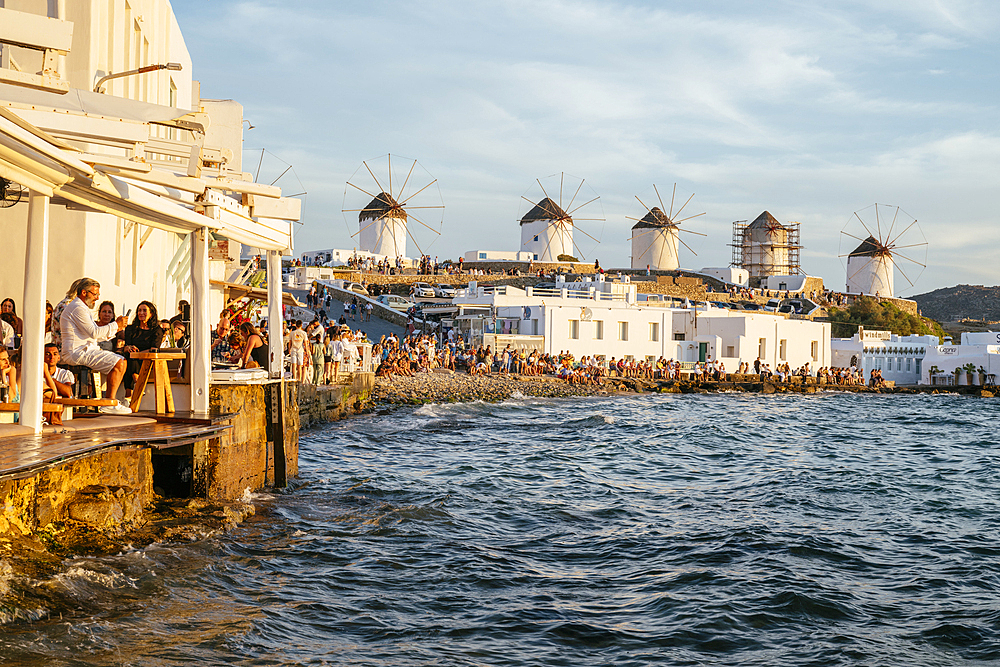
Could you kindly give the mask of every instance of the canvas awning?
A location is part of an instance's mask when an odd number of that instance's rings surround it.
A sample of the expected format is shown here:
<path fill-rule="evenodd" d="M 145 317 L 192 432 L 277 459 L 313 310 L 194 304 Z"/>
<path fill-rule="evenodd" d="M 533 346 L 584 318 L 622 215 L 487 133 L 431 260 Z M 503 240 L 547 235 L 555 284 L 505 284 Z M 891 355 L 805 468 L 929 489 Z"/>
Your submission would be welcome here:
<path fill-rule="evenodd" d="M 227 303 L 232 300 L 238 299 L 246 296 L 266 302 L 268 301 L 268 294 L 267 290 L 256 287 L 223 281 L 215 280 L 211 280 L 210 283 L 213 287 L 220 287 L 226 289 L 226 299 Z M 289 292 L 282 292 L 282 304 L 288 306 L 302 307 L 305 305 L 300 302 Z"/>

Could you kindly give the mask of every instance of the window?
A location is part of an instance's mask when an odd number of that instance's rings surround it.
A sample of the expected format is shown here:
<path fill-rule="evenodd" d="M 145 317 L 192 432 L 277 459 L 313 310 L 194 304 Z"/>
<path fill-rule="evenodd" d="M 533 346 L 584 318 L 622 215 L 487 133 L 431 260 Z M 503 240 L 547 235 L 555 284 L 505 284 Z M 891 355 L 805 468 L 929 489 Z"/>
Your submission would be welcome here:
<path fill-rule="evenodd" d="M 685 339 L 685 333 L 681 332 L 675 332 L 673 335 L 673 340 L 676 341 L 684 341 Z"/>
<path fill-rule="evenodd" d="M 911 372 L 911 365 L 912 359 L 907 357 L 906 362 L 906 370 L 907 372 Z"/>
<path fill-rule="evenodd" d="M 538 333 L 539 327 L 539 323 L 538 319 L 533 319 L 531 320 L 532 324 L 532 335 L 539 335 Z"/>
<path fill-rule="evenodd" d="M 479 259 L 487 259 L 487 253 L 485 252 L 480 252 L 478 255 Z"/>
<path fill-rule="evenodd" d="M 903 358 L 899 357 L 901 358 L 897 358 L 897 371 L 902 371 L 903 362 Z"/>
<path fill-rule="evenodd" d="M 533 254 L 533 258 L 536 262 L 538 259 L 538 254 Z"/>
<path fill-rule="evenodd" d="M 811 341 L 811 356 L 813 361 L 818 361 L 818 341 Z"/>
<path fill-rule="evenodd" d="M 628 322 L 618 322 L 618 332 L 619 334 L 618 339 L 622 341 L 628 341 Z"/>
<path fill-rule="evenodd" d="M 579 320 L 569 320 L 569 339 L 579 339 Z"/>
<path fill-rule="evenodd" d="M 727 346 L 726 349 L 726 356 L 731 358 L 736 356 L 735 353 L 735 347 L 733 346 Z"/>
<path fill-rule="evenodd" d="M 595 324 L 594 337 L 595 340 L 604 340 L 604 328 L 602 320 L 595 320 L 594 323 Z"/>
<path fill-rule="evenodd" d="M 781 339 L 779 343 L 779 357 L 781 361 L 786 361 L 787 344 L 787 339 Z"/>
<path fill-rule="evenodd" d="M 539 236 L 538 235 L 534 235 L 533 240 L 534 242 L 538 242 L 539 238 Z"/>
<path fill-rule="evenodd" d="M 766 338 L 759 338 L 759 345 L 758 358 L 762 360 L 766 359 Z"/>
<path fill-rule="evenodd" d="M 659 323 L 655 322 L 651 322 L 649 325 L 649 340 L 653 342 L 659 341 Z"/>

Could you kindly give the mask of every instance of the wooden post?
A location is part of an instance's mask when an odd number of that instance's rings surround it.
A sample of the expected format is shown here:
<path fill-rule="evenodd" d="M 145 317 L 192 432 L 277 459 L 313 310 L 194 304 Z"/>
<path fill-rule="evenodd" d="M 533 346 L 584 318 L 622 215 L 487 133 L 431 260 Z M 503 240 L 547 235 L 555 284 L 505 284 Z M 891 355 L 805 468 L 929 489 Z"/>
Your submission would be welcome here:
<path fill-rule="evenodd" d="M 284 444 L 285 429 L 284 428 L 285 384 L 282 380 L 266 385 L 267 397 L 266 411 L 268 439 L 272 445 L 274 464 L 274 485 L 277 489 L 287 485 L 287 477 Z"/>
<path fill-rule="evenodd" d="M 268 342 L 269 352 L 268 373 L 270 378 L 277 379 L 283 377 L 283 355 L 284 351 L 282 305 L 282 285 L 281 256 L 278 251 L 268 250 L 267 255 L 268 311 Z"/>
<path fill-rule="evenodd" d="M 21 347 L 22 357 L 22 375 L 20 421 L 22 425 L 29 426 L 37 433 L 42 429 L 43 352 L 45 319 L 45 296 L 47 281 L 47 253 L 49 222 L 49 197 L 32 191 L 29 194 L 28 221 L 23 296 L 23 334 Z"/>

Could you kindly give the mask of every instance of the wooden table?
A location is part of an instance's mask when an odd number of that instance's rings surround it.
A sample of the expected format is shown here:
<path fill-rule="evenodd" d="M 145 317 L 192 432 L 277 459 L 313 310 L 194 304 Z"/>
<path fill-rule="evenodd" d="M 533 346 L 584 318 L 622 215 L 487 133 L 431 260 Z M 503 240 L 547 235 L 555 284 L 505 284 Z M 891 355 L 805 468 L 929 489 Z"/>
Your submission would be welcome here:
<path fill-rule="evenodd" d="M 156 414 L 174 413 L 174 403 L 167 364 L 168 360 L 186 359 L 186 352 L 135 352 L 130 355 L 132 359 L 139 359 L 143 361 L 134 386 L 132 392 L 130 407 L 133 413 L 137 411 L 148 381 L 152 373 L 155 388 L 156 406 Z"/>

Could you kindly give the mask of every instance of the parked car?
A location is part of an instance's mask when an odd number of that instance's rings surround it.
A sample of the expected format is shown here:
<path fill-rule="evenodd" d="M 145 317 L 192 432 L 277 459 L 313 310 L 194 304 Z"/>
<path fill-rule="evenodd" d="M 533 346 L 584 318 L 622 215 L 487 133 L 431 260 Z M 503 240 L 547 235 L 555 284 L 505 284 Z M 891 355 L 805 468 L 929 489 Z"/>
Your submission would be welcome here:
<path fill-rule="evenodd" d="M 427 283 L 423 282 L 415 282 L 412 287 L 412 296 L 415 298 L 434 298 L 436 295 L 433 287 Z"/>
<path fill-rule="evenodd" d="M 365 287 L 360 284 L 355 282 L 345 281 L 344 284 L 343 289 L 354 292 L 361 295 L 365 296 L 369 296 L 369 293 Z"/>
<path fill-rule="evenodd" d="M 446 284 L 438 284 L 433 288 L 436 296 L 440 298 L 454 298 L 456 294 L 456 291 L 454 286 Z"/>
<path fill-rule="evenodd" d="M 758 304 L 751 302 L 748 302 L 741 304 L 742 310 L 753 311 L 757 311 L 762 310 L 762 307 Z"/>
<path fill-rule="evenodd" d="M 377 297 L 376 301 L 388 307 L 405 312 L 414 305 L 412 301 L 403 297 L 391 294 L 384 294 Z"/>
<path fill-rule="evenodd" d="M 780 301 L 777 299 L 770 299 L 764 307 L 764 310 L 772 312 L 776 311 L 780 304 Z"/>

